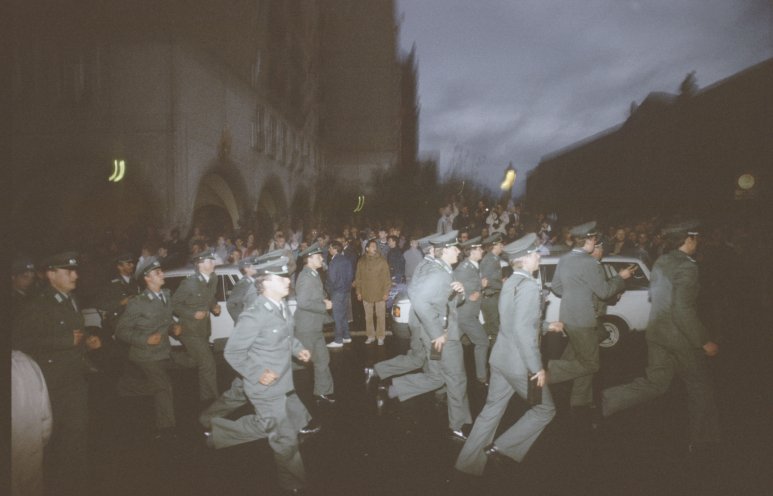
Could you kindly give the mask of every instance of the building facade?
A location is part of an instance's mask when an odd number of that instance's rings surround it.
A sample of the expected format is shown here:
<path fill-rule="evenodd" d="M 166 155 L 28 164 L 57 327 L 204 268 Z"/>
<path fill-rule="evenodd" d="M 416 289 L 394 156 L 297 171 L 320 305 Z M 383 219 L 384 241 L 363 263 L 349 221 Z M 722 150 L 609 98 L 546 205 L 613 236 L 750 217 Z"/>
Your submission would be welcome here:
<path fill-rule="evenodd" d="M 770 138 L 773 127 L 773 59 L 769 59 L 701 90 L 692 87 L 690 78 L 686 79 L 680 94 L 652 93 L 638 106 L 632 106 L 630 117 L 622 124 L 543 158 L 537 168 L 527 178 L 527 199 L 530 209 L 537 211 L 554 211 L 568 221 L 599 217 L 683 213 L 697 215 L 712 215 L 724 212 L 769 209 L 773 198 L 771 171 L 773 162 L 773 142 Z"/>

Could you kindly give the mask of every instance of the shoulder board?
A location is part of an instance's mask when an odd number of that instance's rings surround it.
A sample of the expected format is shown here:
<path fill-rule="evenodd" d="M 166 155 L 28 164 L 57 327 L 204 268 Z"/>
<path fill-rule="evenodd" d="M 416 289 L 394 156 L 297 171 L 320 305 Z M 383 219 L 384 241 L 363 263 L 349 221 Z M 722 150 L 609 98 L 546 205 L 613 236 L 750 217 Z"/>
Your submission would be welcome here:
<path fill-rule="evenodd" d="M 62 296 L 58 293 L 56 293 L 55 292 L 54 297 L 57 301 L 57 302 L 62 303 L 64 301 Z"/>
<path fill-rule="evenodd" d="M 111 280 L 112 283 L 116 283 L 121 282 L 121 279 L 117 278 Z"/>
<path fill-rule="evenodd" d="M 194 273 L 192 274 L 190 274 L 185 278 L 190 279 L 197 278 L 198 274 Z"/>
<path fill-rule="evenodd" d="M 272 310 L 272 306 L 268 301 L 264 302 L 264 306 L 268 311 Z"/>

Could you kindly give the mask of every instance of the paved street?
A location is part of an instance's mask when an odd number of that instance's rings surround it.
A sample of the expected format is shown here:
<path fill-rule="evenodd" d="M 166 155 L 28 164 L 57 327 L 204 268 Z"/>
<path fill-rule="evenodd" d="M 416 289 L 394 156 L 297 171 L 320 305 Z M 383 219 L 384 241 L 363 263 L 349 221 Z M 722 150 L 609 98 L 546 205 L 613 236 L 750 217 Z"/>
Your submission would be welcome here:
<path fill-rule="evenodd" d="M 479 480 L 455 475 L 452 466 L 461 446 L 443 436 L 446 419 L 445 409 L 435 407 L 432 394 L 401 404 L 388 415 L 377 417 L 372 396 L 364 390 L 362 366 L 394 355 L 400 344 L 395 337 L 388 337 L 386 347 L 364 346 L 364 337 L 356 337 L 353 344 L 331 353 L 338 403 L 316 412 L 325 427 L 320 434 L 303 442 L 302 449 L 312 495 L 446 495 L 450 494 L 599 495 L 654 495 L 685 494 L 754 495 L 771 494 L 773 483 L 770 472 L 773 460 L 773 417 L 770 325 L 752 318 L 728 335 L 720 357 L 714 362 L 725 444 L 715 453 L 697 458 L 687 455 L 687 414 L 683 388 L 677 382 L 662 399 L 609 419 L 597 433 L 580 427 L 567 411 L 568 391 L 566 387 L 554 387 L 559 413 L 521 465 L 487 467 L 487 475 Z M 176 449 L 165 449 L 153 443 L 152 403 L 149 398 L 116 398 L 105 392 L 93 399 L 92 474 L 96 494 L 135 495 L 253 495 L 274 494 L 277 490 L 274 462 L 267 442 L 261 441 L 218 451 L 204 449 L 198 437 L 195 373 L 186 371 L 175 374 L 176 398 L 180 436 Z M 619 351 L 603 355 L 601 380 L 605 386 L 626 381 L 641 373 L 646 360 L 642 334 L 628 338 Z M 304 401 L 311 396 L 308 372 L 296 372 L 296 387 Z M 506 428 L 523 412 L 525 405 L 515 397 L 502 424 Z M 471 385 L 470 392 L 474 415 L 483 407 L 483 392 Z M 109 385 L 93 375 L 93 392 L 107 389 Z M 228 367 L 224 364 L 220 372 L 221 388 L 227 385 Z M 471 348 L 465 351 L 471 371 Z"/>

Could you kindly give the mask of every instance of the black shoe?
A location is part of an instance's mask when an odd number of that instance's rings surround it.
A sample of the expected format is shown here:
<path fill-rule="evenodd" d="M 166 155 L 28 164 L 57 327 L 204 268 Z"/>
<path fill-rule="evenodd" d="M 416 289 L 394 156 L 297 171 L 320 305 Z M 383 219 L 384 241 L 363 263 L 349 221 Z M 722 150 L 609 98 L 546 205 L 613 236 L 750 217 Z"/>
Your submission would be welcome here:
<path fill-rule="evenodd" d="M 314 399 L 319 403 L 320 403 L 324 402 L 332 405 L 336 402 L 334 395 L 331 393 L 332 394 L 328 394 L 314 395 Z"/>
<path fill-rule="evenodd" d="M 467 436 L 463 431 L 462 429 L 451 429 L 449 428 L 447 432 L 449 439 L 457 441 L 461 441 L 463 442 L 467 440 Z"/>
<path fill-rule="evenodd" d="M 484 448 L 484 453 L 491 462 L 491 465 L 501 472 L 504 472 L 512 474 L 514 470 L 516 470 L 518 466 L 518 462 L 500 452 L 497 446 L 493 442 Z"/>
<path fill-rule="evenodd" d="M 322 427 L 314 418 L 306 426 L 300 429 L 300 434 L 304 435 L 315 434 L 320 432 Z"/>
<path fill-rule="evenodd" d="M 484 454 L 488 457 L 493 457 L 499 455 L 501 455 L 498 449 L 494 443 L 493 442 L 485 447 L 484 448 Z"/>
<path fill-rule="evenodd" d="M 365 382 L 366 390 L 370 390 L 373 385 L 379 381 L 379 378 L 375 371 L 375 369 L 371 367 L 364 367 L 365 378 Z"/>
<path fill-rule="evenodd" d="M 203 442 L 204 446 L 208 449 L 215 449 L 214 442 L 211 431 L 204 431 L 203 434 Z"/>

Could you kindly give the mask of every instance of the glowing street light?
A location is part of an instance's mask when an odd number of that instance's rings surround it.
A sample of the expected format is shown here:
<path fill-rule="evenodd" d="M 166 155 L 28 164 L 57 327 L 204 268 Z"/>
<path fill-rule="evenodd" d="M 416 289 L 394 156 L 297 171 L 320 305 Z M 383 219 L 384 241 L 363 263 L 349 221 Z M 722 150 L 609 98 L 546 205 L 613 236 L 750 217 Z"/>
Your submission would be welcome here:
<path fill-rule="evenodd" d="M 109 182 L 119 183 L 124 177 L 125 175 L 125 160 L 114 160 L 112 173 L 108 179 Z"/>
<path fill-rule="evenodd" d="M 516 171 L 513 166 L 511 161 L 505 171 L 504 179 L 500 186 L 502 191 L 510 191 L 515 183 L 516 177 Z"/>

